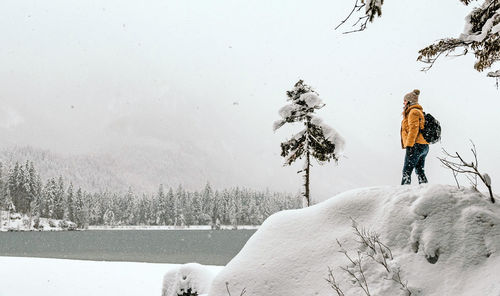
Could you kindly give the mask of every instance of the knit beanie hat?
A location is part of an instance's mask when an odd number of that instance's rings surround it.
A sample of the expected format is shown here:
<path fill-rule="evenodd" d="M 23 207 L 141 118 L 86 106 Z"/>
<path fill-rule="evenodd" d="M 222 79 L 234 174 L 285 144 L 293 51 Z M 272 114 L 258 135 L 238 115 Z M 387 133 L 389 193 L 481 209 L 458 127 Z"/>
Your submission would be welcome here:
<path fill-rule="evenodd" d="M 411 92 L 405 95 L 404 98 L 407 101 L 412 104 L 418 103 L 418 100 L 420 92 L 418 89 L 416 89 Z"/>

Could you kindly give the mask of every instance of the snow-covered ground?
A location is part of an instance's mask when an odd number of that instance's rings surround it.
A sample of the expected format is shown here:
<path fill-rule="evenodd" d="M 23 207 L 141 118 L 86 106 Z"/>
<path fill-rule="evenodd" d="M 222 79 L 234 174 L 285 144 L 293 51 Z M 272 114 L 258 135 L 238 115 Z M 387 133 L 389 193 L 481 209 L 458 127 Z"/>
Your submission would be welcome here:
<path fill-rule="evenodd" d="M 437 296 L 450 295 L 463 295 L 500 296 L 500 199 L 493 205 L 486 196 L 474 190 L 442 185 L 418 185 L 366 188 L 345 192 L 317 205 L 304 209 L 279 212 L 267 219 L 257 232 L 253 235 L 241 251 L 216 277 L 210 289 L 209 296 L 226 296 L 228 284 L 232 295 L 238 295 L 245 289 L 245 296 L 278 295 L 294 296 L 313 295 L 329 296 L 337 295 L 327 282 L 330 267 L 345 295 L 365 295 L 358 285 L 341 267 L 346 267 L 361 279 L 362 275 L 357 267 L 352 265 L 341 251 L 337 239 L 353 259 L 358 261 L 357 250 L 361 250 L 362 266 L 371 295 L 405 295 L 400 285 L 391 279 L 399 268 L 403 283 L 407 281 L 413 295 Z M 361 230 L 364 226 L 368 231 L 380 233 L 380 240 L 392 250 L 392 259 L 388 254 L 386 259 L 389 272 L 373 259 L 381 260 L 381 252 L 373 253 L 366 247 L 359 247 L 358 238 L 354 235 L 351 217 L 357 221 Z"/>
<path fill-rule="evenodd" d="M 35 218 L 31 219 L 31 228 L 30 225 L 30 220 L 28 216 L 24 214 L 16 213 L 10 213 L 7 211 L 0 211 L 0 231 L 31 231 L 35 230 L 52 231 L 76 230 L 76 224 L 70 221 L 64 220 L 41 218 L 39 220 L 38 227 L 39 228 L 35 229 Z"/>
<path fill-rule="evenodd" d="M 173 270 L 181 266 L 174 264 L 163 264 L 116 262 L 101 262 L 59 259 L 26 258 L 12 257 L 0 257 L 0 296 L 28 296 L 32 295 L 47 296 L 105 296 L 115 296 L 161 295 L 163 275 L 167 272 Z M 210 266 L 205 267 L 215 272 L 219 271 L 221 267 Z"/>

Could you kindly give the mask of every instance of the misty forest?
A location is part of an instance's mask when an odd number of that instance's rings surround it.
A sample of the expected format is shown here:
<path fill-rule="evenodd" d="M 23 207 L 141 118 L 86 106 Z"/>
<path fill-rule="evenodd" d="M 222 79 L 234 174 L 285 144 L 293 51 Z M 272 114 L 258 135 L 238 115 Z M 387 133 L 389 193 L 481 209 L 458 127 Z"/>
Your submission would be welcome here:
<path fill-rule="evenodd" d="M 220 190 L 213 190 L 208 182 L 201 191 L 187 191 L 180 185 L 174 189 L 160 185 L 156 194 L 136 193 L 130 188 L 125 193 L 111 192 L 90 192 L 74 187 L 70 180 L 65 180 L 62 176 L 43 180 L 32 162 L 27 161 L 23 164 L 16 163 L 11 167 L 0 166 L 0 209 L 26 214 L 35 221 L 34 227 L 37 228 L 36 219 L 42 217 L 60 220 L 67 220 L 75 222 L 79 228 L 85 228 L 91 225 L 170 225 L 179 226 L 202 225 L 211 225 L 216 228 L 222 225 L 233 225 L 236 229 L 238 225 L 259 225 L 269 216 L 278 211 L 297 208 L 301 206 L 301 196 L 284 193 L 276 193 L 268 191 L 259 191 L 238 187 Z M 31 221 L 27 220 L 28 226 Z"/>

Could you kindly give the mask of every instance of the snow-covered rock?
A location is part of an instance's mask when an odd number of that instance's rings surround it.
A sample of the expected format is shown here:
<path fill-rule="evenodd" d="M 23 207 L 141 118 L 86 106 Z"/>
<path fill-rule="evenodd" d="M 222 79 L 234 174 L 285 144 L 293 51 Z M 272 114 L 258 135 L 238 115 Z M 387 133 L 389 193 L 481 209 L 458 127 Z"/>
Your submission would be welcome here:
<path fill-rule="evenodd" d="M 219 271 L 220 271 L 221 267 L 208 266 L 204 266 L 197 263 L 189 263 L 169 270 L 165 275 L 163 279 L 162 296 L 174 296 L 186 294 L 201 295 L 206 294 L 208 291 L 212 281 Z"/>
<path fill-rule="evenodd" d="M 296 296 L 311 295 L 336 295 L 327 282 L 329 268 L 332 268 L 335 278 L 346 295 L 365 295 L 357 285 L 339 267 L 349 265 L 346 256 L 341 254 L 337 239 L 354 258 L 358 244 L 353 233 L 351 218 L 357 221 L 358 225 L 380 234 L 380 239 L 392 250 L 393 260 L 388 259 L 391 268 L 400 268 L 403 281 L 407 281 L 413 295 L 500 295 L 500 283 L 498 276 L 500 261 L 500 207 L 498 203 L 492 204 L 487 197 L 473 190 L 463 189 L 442 185 L 419 185 L 369 188 L 345 192 L 317 205 L 303 209 L 280 212 L 270 217 L 250 239 L 241 251 L 215 278 L 209 292 L 209 296 L 226 296 L 228 286 L 232 295 L 238 295 L 245 289 L 245 296 L 278 295 Z M 362 265 L 365 272 L 371 295 L 405 295 L 395 282 L 387 279 L 387 274 L 383 267 L 365 258 Z"/>
<path fill-rule="evenodd" d="M 27 214 L 14 213 L 10 213 L 7 211 L 0 211 L 0 232 L 5 231 L 53 231 L 76 230 L 78 226 L 73 222 L 68 220 L 64 220 L 44 218 L 39 218 L 38 220 L 35 218 L 30 219 Z M 31 227 L 29 226 L 31 221 Z"/>

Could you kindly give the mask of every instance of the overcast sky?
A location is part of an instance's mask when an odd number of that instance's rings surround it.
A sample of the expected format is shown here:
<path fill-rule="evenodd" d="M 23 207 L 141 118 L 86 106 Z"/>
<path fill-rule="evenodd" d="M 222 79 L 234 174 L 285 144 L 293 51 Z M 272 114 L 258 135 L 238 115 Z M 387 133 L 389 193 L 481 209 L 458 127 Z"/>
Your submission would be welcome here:
<path fill-rule="evenodd" d="M 468 9 L 457 1 L 413 0 L 390 1 L 385 4 L 384 15 L 364 32 L 346 35 L 334 28 L 349 12 L 354 1 L 163 1 L 53 1 L 5 1 L 0 2 L 0 80 L 0 134 L 4 143 L 30 145 L 68 154 L 110 151 L 124 145 L 145 145 L 168 146 L 174 141 L 182 146 L 195 142 L 224 146 L 230 153 L 250 155 L 234 165 L 240 169 L 284 171 L 297 179 L 284 181 L 259 181 L 254 187 L 279 189 L 301 181 L 292 168 L 282 168 L 278 144 L 299 129 L 292 128 L 272 133 L 272 122 L 278 119 L 278 109 L 286 103 L 285 93 L 300 78 L 315 88 L 327 105 L 318 114 L 346 138 L 346 156 L 338 165 L 312 169 L 319 200 L 337 192 L 354 187 L 399 184 L 404 155 L 399 136 L 403 95 L 415 88 L 421 89 L 420 101 L 424 108 L 440 120 L 443 128 L 443 142 L 431 146 L 427 169 L 430 182 L 453 183 L 452 175 L 441 167 L 436 159 L 442 147 L 467 154 L 469 138 L 478 146 L 481 167 L 491 175 L 496 189 L 500 190 L 495 180 L 500 180 L 499 129 L 500 92 L 495 88 L 494 81 L 473 70 L 474 56 L 441 59 L 428 73 L 419 72 L 423 65 L 415 61 L 418 50 L 440 38 L 458 36 L 462 30 Z M 334 185 L 340 177 L 344 180 L 341 186 Z"/>

